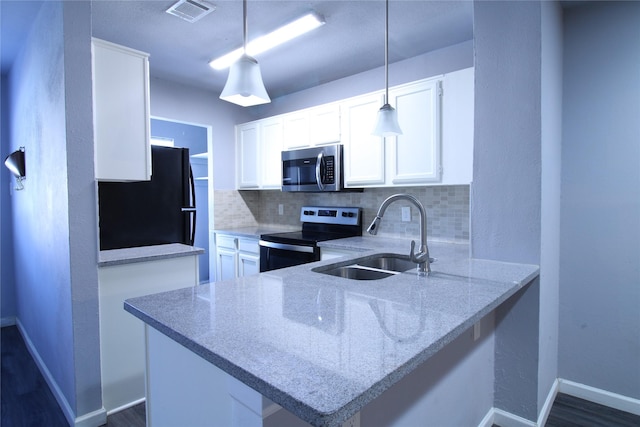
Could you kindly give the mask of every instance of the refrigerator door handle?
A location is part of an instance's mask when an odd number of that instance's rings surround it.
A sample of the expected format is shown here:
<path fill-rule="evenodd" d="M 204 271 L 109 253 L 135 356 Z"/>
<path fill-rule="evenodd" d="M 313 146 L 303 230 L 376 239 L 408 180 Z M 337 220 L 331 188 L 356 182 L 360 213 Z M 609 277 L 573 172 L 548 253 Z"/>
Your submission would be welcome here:
<path fill-rule="evenodd" d="M 191 191 L 191 207 L 183 207 L 182 210 L 184 212 L 189 212 L 191 219 L 191 228 L 190 245 L 194 246 L 195 241 L 196 225 L 196 201 L 195 182 L 191 165 L 189 163 L 190 192 Z"/>

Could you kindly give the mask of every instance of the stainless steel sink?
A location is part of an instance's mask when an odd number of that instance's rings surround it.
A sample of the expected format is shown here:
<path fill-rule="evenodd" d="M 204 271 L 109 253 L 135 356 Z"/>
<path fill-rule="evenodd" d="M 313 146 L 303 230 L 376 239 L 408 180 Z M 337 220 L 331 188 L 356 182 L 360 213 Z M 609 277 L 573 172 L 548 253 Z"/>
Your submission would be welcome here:
<path fill-rule="evenodd" d="M 369 258 L 365 258 L 357 262 L 357 265 L 391 271 L 398 272 L 404 272 L 417 268 L 417 264 L 411 261 L 408 256 L 405 256 L 393 254 L 380 254 Z"/>
<path fill-rule="evenodd" d="M 340 262 L 319 267 L 313 268 L 312 271 L 344 278 L 355 280 L 377 280 L 413 270 L 417 271 L 417 264 L 411 261 L 409 256 L 389 253 L 382 253 L 347 261 Z"/>
<path fill-rule="evenodd" d="M 318 272 L 326 274 L 349 279 L 358 280 L 376 280 L 385 278 L 398 273 L 373 269 L 363 268 L 356 265 L 346 266 L 337 267 Z"/>

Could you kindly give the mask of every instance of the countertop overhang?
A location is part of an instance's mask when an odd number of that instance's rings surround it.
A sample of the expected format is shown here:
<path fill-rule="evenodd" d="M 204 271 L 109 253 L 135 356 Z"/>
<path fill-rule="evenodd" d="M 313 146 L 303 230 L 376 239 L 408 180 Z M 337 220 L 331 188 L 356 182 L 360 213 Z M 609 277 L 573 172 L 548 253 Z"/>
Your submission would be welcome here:
<path fill-rule="evenodd" d="M 409 241 L 370 237 L 359 237 L 332 241 L 323 246 L 364 251 L 356 255 L 288 268 L 232 280 L 136 298 L 125 301 L 125 310 L 312 425 L 339 425 L 425 361 L 538 276 L 539 266 L 470 259 L 468 245 L 429 242 L 431 255 L 437 258 L 430 277 L 420 277 L 413 273 L 404 273 L 375 281 L 355 281 L 313 272 L 312 268 L 370 254 L 386 252 L 406 253 L 409 247 Z"/>
<path fill-rule="evenodd" d="M 103 250 L 99 252 L 98 266 L 102 267 L 157 260 L 187 256 L 199 255 L 204 253 L 205 249 L 178 243 L 167 244 L 148 246 L 107 250 Z"/>

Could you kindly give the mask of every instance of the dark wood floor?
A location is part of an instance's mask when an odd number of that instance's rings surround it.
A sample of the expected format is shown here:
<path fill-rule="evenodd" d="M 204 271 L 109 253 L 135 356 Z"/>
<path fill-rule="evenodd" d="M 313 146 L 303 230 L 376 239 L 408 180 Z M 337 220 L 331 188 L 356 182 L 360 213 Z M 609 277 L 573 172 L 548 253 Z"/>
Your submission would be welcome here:
<path fill-rule="evenodd" d="M 1 403 L 0 426 L 5 427 L 66 427 L 68 424 L 61 410 L 25 346 L 19 331 L 15 326 L 0 329 L 1 365 Z M 558 394 L 555 400 L 545 427 L 640 427 L 640 416 L 620 411 L 564 394 Z M 143 403 L 111 415 L 107 419 L 107 427 L 145 427 L 145 407 Z"/>
<path fill-rule="evenodd" d="M 16 326 L 0 328 L 0 342 L 1 354 L 0 427 L 68 427 L 69 425 L 62 411 L 26 347 Z M 145 407 L 143 403 L 109 416 L 107 422 L 107 427 L 145 427 Z"/>
<path fill-rule="evenodd" d="M 622 427 L 636 427 L 640 426 L 640 416 L 617 410 L 575 397 L 564 394 L 558 394 L 553 405 L 545 427 L 607 427 L 611 426 Z"/>

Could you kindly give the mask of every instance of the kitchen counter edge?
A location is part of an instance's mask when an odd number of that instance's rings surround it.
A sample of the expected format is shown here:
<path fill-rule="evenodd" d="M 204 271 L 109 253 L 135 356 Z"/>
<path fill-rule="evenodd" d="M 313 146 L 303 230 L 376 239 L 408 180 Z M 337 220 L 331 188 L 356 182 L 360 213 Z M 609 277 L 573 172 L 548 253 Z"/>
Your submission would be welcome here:
<path fill-rule="evenodd" d="M 104 267 L 134 263 L 189 256 L 199 255 L 206 252 L 203 248 L 196 247 L 178 243 L 118 249 L 104 250 L 99 252 L 98 267 Z"/>

